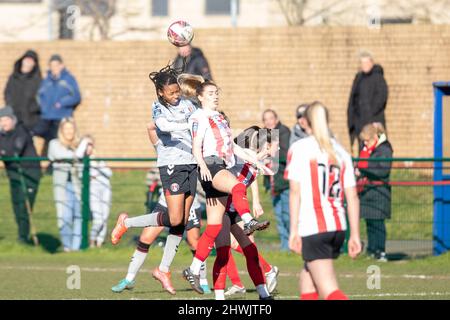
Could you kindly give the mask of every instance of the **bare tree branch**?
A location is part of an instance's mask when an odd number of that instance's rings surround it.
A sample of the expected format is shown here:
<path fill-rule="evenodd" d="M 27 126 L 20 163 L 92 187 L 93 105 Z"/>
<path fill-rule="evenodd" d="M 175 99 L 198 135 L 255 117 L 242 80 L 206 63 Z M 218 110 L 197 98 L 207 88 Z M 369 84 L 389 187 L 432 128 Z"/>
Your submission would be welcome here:
<path fill-rule="evenodd" d="M 277 0 L 281 10 L 287 21 L 288 25 L 304 25 L 304 12 L 309 0 Z"/>

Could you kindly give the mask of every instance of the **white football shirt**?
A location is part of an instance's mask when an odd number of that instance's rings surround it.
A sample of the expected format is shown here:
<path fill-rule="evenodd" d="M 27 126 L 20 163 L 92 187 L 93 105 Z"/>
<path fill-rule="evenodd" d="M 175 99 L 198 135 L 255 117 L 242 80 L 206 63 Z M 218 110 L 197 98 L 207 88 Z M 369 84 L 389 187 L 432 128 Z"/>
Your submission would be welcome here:
<path fill-rule="evenodd" d="M 211 115 L 208 116 L 203 109 L 197 109 L 191 116 L 189 119 L 191 133 L 193 138 L 197 137 L 203 139 L 202 153 L 204 158 L 211 156 L 215 156 L 224 160 L 228 169 L 234 166 L 235 162 L 233 150 L 233 144 L 232 133 L 227 121 L 225 119 L 222 114 L 214 110 Z"/>
<path fill-rule="evenodd" d="M 285 178 L 300 183 L 300 192 L 301 200 L 300 205 L 298 234 L 303 237 L 320 233 L 346 230 L 347 226 L 346 219 L 346 212 L 344 206 L 344 192 L 345 188 L 354 187 L 356 184 L 351 156 L 332 138 L 332 144 L 338 159 L 338 166 L 332 165 L 327 154 L 320 149 L 319 145 L 314 137 L 310 136 L 293 143 L 288 152 L 288 162 L 285 174 Z"/>

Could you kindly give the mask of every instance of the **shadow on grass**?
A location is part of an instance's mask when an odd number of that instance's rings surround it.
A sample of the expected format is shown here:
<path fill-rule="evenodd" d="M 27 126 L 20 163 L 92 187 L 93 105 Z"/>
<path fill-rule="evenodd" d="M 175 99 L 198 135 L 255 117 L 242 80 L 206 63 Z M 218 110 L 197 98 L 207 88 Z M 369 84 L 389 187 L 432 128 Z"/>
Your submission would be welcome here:
<path fill-rule="evenodd" d="M 415 260 L 428 258 L 431 255 L 423 253 L 421 255 L 420 253 L 416 254 L 409 254 L 402 252 L 391 252 L 386 255 L 388 261 L 394 261 L 411 260 Z"/>
<path fill-rule="evenodd" d="M 61 246 L 61 241 L 53 235 L 45 233 L 38 233 L 37 236 L 39 241 L 39 245 L 46 251 L 49 253 L 53 254 L 57 252 L 59 247 Z"/>

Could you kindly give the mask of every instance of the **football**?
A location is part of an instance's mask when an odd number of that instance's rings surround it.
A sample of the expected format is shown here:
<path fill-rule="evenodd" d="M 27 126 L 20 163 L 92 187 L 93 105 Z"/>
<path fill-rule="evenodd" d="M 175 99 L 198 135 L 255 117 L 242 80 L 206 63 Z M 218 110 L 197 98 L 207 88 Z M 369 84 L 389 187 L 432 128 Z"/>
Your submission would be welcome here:
<path fill-rule="evenodd" d="M 186 45 L 190 44 L 194 36 L 194 32 L 192 26 L 188 22 L 180 20 L 181 21 L 176 21 L 172 23 L 169 27 L 167 31 L 167 36 L 169 41 L 174 45 L 178 47 L 186 46 Z"/>

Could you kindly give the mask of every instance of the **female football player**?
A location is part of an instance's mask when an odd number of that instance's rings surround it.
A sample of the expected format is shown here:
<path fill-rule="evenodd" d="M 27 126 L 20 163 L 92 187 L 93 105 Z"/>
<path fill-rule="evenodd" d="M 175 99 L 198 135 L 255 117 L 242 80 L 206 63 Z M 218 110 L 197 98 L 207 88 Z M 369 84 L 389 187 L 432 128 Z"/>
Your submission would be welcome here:
<path fill-rule="evenodd" d="M 173 259 L 182 238 L 195 194 L 197 181 L 196 161 L 192 154 L 192 140 L 187 121 L 196 108 L 190 100 L 181 96 L 180 86 L 177 79 L 178 75 L 177 71 L 168 66 L 159 71 L 150 73 L 149 77 L 155 85 L 158 101 L 154 102 L 152 109 L 157 138 L 152 137 L 153 124 L 148 127 L 149 138 L 155 144 L 157 151 L 157 163 L 168 210 L 159 210 L 148 215 L 129 218 L 127 212 L 119 215 L 116 225 L 111 234 L 111 241 L 115 246 L 129 227 L 169 227 L 169 234 L 166 244 L 165 251 L 167 258 L 165 265 L 152 274 L 161 282 L 163 287 L 171 293 L 175 292 L 170 281 L 170 274 L 167 267 Z M 147 243 L 158 231 L 151 231 L 152 236 L 147 239 Z M 146 242 L 141 251 L 149 251 Z"/>
<path fill-rule="evenodd" d="M 288 164 L 285 175 L 290 182 L 290 234 L 289 245 L 292 251 L 302 254 L 305 263 L 300 275 L 300 299 L 318 299 L 319 296 L 328 300 L 347 299 L 346 295 L 339 290 L 333 265 L 333 259 L 337 259 L 345 239 L 346 221 L 344 203 L 344 194 L 347 202 L 348 218 L 350 226 L 350 237 L 348 243 L 349 256 L 354 258 L 361 252 L 361 245 L 359 233 L 359 203 L 351 157 L 332 136 L 328 124 L 328 110 L 319 102 L 313 102 L 306 111 L 306 118 L 313 134 L 296 142 L 292 145 L 288 153 Z"/>
<path fill-rule="evenodd" d="M 224 292 L 228 267 L 234 268 L 236 275 L 237 271 L 230 250 L 231 241 L 230 232 L 237 243 L 236 249 L 244 254 L 246 259 L 248 272 L 261 298 L 270 299 L 269 291 L 266 285 L 266 278 L 261 266 L 261 261 L 267 263 L 259 254 L 253 239 L 244 233 L 244 227 L 238 223 L 242 222 L 236 211 L 229 196 L 221 230 L 215 242 L 217 254 L 213 270 L 213 280 L 216 299 L 221 300 L 225 298 Z M 254 153 L 257 159 L 262 160 L 268 156 L 270 151 L 270 130 L 263 130 L 256 126 L 254 126 L 244 130 L 235 140 L 238 145 Z M 237 177 L 237 179 L 247 187 L 251 186 L 255 216 L 259 216 L 263 213 L 259 201 L 258 186 L 255 180 L 259 170 L 253 165 L 235 158 L 236 165 L 229 170 Z M 270 278 L 272 288 L 275 279 L 276 284 L 276 276 Z"/>
<path fill-rule="evenodd" d="M 197 96 L 203 108 L 197 110 L 190 119 L 193 141 L 193 153 L 198 163 L 201 183 L 206 194 L 207 226 L 199 241 L 195 256 L 190 267 L 183 271 L 183 275 L 197 293 L 204 294 L 199 282 L 199 274 L 201 265 L 205 261 L 213 247 L 216 238 L 221 230 L 223 217 L 226 207 L 228 195 L 231 195 L 231 201 L 236 210 L 245 223 L 245 233 L 251 233 L 256 230 L 262 230 L 268 227 L 269 221 L 259 222 L 251 216 L 246 193 L 246 186 L 237 179 L 229 170 L 235 163 L 235 155 L 241 159 L 255 165 L 262 170 L 271 173 L 268 169 L 263 166 L 255 156 L 248 153 L 237 145 L 233 143 L 231 130 L 223 115 L 217 111 L 219 103 L 219 91 L 217 85 L 210 81 L 206 81 L 197 87 Z M 264 298 L 266 293 L 262 292 L 259 294 Z"/>

